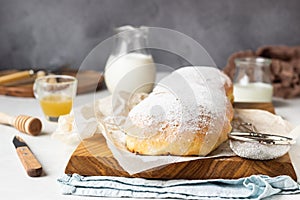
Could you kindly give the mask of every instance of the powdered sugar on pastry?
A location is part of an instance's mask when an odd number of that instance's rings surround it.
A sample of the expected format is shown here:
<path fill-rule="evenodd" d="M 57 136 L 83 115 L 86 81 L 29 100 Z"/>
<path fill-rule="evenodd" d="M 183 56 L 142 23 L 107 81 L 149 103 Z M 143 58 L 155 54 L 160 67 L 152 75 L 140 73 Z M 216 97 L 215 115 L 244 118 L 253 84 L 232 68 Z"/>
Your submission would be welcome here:
<path fill-rule="evenodd" d="M 169 143 L 181 141 L 182 144 L 189 140 L 195 139 L 186 137 L 188 133 L 199 134 L 199 132 L 208 136 L 205 138 L 210 138 L 204 145 L 210 145 L 214 146 L 216 144 L 226 119 L 226 107 L 228 103 L 225 93 L 224 86 L 226 79 L 222 77 L 221 72 L 217 69 L 210 67 L 186 67 L 175 71 L 165 78 L 161 80 L 150 95 L 131 110 L 128 117 L 125 127 L 125 131 L 129 137 L 134 137 L 137 139 L 154 139 L 158 133 L 168 134 L 164 138 L 165 142 Z M 162 138 L 157 137 L 157 140 Z"/>

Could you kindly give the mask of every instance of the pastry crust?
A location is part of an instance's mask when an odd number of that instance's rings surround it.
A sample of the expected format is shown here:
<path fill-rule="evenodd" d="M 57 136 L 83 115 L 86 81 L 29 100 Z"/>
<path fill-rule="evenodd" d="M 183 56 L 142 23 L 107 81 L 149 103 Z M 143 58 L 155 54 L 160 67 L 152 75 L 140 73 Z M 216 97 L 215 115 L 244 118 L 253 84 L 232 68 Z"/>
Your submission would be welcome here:
<path fill-rule="evenodd" d="M 225 74 L 214 68 L 202 67 L 185 67 L 176 71 L 160 83 L 164 83 L 164 88 L 160 85 L 156 86 L 151 94 L 130 111 L 127 124 L 125 129 L 126 133 L 126 145 L 129 151 L 140 154 L 147 155 L 173 155 L 186 156 L 190 155 L 205 156 L 215 149 L 227 139 L 227 134 L 231 131 L 231 127 L 230 123 L 233 117 L 233 110 L 231 102 L 233 99 L 233 87 L 231 81 Z M 184 78 L 178 78 L 178 75 Z"/>

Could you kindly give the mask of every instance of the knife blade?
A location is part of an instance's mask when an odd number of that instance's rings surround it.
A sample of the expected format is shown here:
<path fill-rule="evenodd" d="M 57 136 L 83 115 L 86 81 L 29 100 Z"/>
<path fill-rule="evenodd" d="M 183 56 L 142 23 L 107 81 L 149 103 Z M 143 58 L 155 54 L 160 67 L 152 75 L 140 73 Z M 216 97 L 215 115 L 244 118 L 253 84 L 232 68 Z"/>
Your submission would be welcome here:
<path fill-rule="evenodd" d="M 42 172 L 42 167 L 41 165 L 32 152 L 28 146 L 24 141 L 23 139 L 18 136 L 15 136 L 13 140 L 13 143 L 16 149 L 18 155 L 27 173 L 30 177 L 36 177 L 41 176 Z"/>

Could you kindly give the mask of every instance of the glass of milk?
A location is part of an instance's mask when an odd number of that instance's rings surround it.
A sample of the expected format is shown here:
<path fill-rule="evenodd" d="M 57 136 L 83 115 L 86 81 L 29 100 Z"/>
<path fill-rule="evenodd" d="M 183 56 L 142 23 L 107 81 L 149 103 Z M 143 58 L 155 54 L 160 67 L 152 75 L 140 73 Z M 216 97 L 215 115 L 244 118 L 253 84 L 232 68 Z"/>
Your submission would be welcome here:
<path fill-rule="evenodd" d="M 271 102 L 273 94 L 273 88 L 271 82 L 271 75 L 270 68 L 271 60 L 266 58 L 259 57 L 255 58 L 249 58 L 239 58 L 235 59 L 236 71 L 234 81 L 234 101 L 237 102 Z"/>
<path fill-rule="evenodd" d="M 124 91 L 129 93 L 138 92 L 143 92 L 148 93 L 152 91 L 154 85 L 156 74 L 156 68 L 152 56 L 147 49 L 147 27 L 141 27 L 123 26 L 116 29 L 117 34 L 114 36 L 115 42 L 112 52 L 107 61 L 104 74 L 106 86 L 111 93 Z"/>

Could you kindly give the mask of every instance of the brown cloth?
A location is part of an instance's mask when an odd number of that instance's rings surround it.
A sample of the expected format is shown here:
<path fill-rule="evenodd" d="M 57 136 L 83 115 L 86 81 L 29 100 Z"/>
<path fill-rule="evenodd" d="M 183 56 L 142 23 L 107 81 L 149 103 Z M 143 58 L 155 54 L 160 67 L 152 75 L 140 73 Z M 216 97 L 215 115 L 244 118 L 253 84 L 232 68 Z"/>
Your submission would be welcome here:
<path fill-rule="evenodd" d="M 278 97 L 289 98 L 295 97 L 300 95 L 300 46 L 288 47 L 290 46 L 264 46 L 257 49 L 256 52 L 251 50 L 240 51 L 232 54 L 228 59 L 227 65 L 225 66 L 224 71 L 232 80 L 235 72 L 235 66 L 234 59 L 238 58 L 251 57 L 261 57 L 270 58 L 272 61 L 270 71 L 271 69 L 271 78 L 272 84 L 274 88 L 274 96 Z"/>

